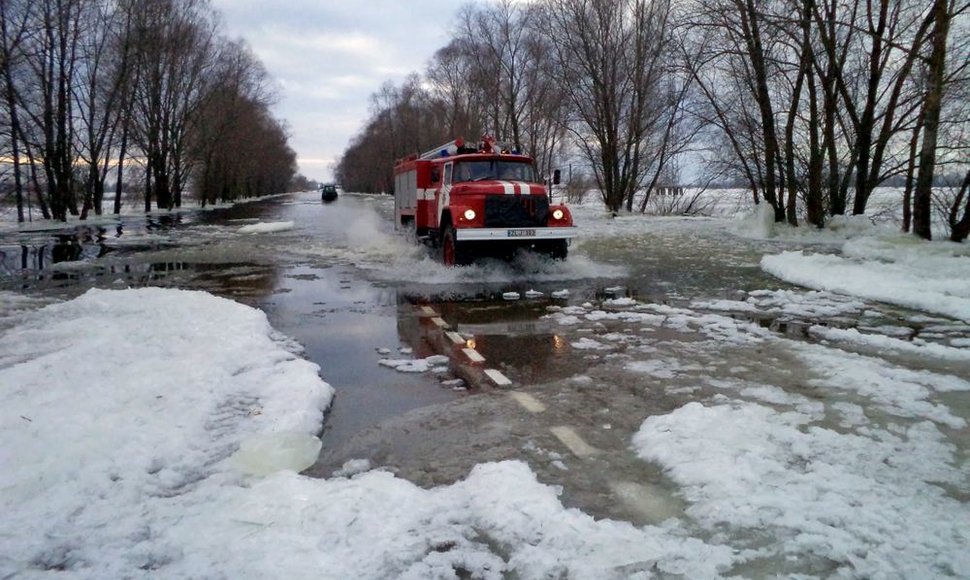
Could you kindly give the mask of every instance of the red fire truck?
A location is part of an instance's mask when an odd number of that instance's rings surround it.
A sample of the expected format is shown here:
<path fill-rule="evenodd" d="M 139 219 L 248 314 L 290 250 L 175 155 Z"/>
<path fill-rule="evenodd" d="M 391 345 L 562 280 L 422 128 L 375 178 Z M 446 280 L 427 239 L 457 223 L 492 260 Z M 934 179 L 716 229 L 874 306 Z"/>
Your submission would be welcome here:
<path fill-rule="evenodd" d="M 486 137 L 476 144 L 467 144 L 460 138 L 419 155 L 415 154 L 398 161 L 395 166 L 395 224 L 397 228 L 410 228 L 418 238 L 440 249 L 443 262 L 448 265 L 468 264 L 477 256 L 484 255 L 509 257 L 520 247 L 550 255 L 556 259 L 566 259 L 569 241 L 575 236 L 571 213 L 565 205 L 551 205 L 546 187 L 539 179 L 532 159 Z"/>

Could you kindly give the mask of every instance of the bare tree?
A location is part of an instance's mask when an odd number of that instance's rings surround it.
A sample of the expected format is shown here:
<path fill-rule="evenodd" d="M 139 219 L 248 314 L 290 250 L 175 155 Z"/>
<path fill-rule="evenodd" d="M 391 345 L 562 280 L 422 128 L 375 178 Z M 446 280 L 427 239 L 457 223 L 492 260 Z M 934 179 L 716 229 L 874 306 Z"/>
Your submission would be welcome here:
<path fill-rule="evenodd" d="M 13 167 L 14 189 L 16 199 L 18 222 L 25 222 L 24 205 L 25 199 L 21 172 L 20 139 L 20 116 L 17 103 L 18 99 L 17 90 L 13 75 L 15 61 L 24 59 L 21 47 L 27 28 L 28 10 L 25 2 L 4 1 L 0 5 L 0 66 L 3 76 L 4 105 L 8 114 L 9 126 L 10 153 Z"/>
<path fill-rule="evenodd" d="M 952 19 L 956 13 L 954 3 L 946 0 L 935 0 L 930 13 L 933 24 L 930 34 L 931 50 L 927 61 L 928 79 L 920 120 L 922 128 L 922 145 L 919 156 L 913 202 L 913 232 L 924 239 L 932 239 L 931 222 L 931 207 L 933 180 L 937 162 L 937 142 L 946 81 L 946 46 Z M 961 10 L 965 10 L 968 5 L 964 5 Z"/>
<path fill-rule="evenodd" d="M 864 213 L 871 192 L 886 179 L 915 171 L 916 146 L 924 137 L 930 80 L 931 39 L 937 37 L 933 10 L 915 0 L 697 0 L 686 4 L 684 24 L 692 29 L 690 37 L 697 56 L 689 62 L 690 71 L 709 103 L 708 118 L 721 129 L 757 200 L 759 191 L 775 210 L 775 219 L 797 223 L 797 204 L 802 200 L 810 223 L 821 227 L 826 212 L 833 215 L 847 212 L 850 192 L 854 195 L 851 206 L 853 213 Z M 947 11 L 951 20 L 965 9 L 965 1 L 949 0 Z M 945 64 L 948 52 L 944 41 L 938 55 Z M 952 84 L 941 75 L 939 86 Z"/>
<path fill-rule="evenodd" d="M 540 27 L 539 6 L 508 0 L 482 6 L 468 5 L 459 13 L 457 38 L 453 45 L 461 51 L 456 55 L 463 60 L 464 78 L 459 81 L 470 88 L 476 97 L 473 111 L 478 113 L 482 126 L 500 140 L 508 140 L 515 149 L 531 153 L 544 173 L 550 173 L 557 151 L 562 147 L 565 128 L 564 119 L 566 100 L 553 73 L 552 52 L 548 37 Z"/>
<path fill-rule="evenodd" d="M 225 42 L 220 45 L 217 63 L 212 73 L 212 79 L 191 124 L 189 157 L 194 160 L 196 193 L 202 205 L 219 201 L 230 201 L 245 196 L 247 192 L 242 185 L 244 168 L 259 160 L 249 148 L 254 144 L 258 147 L 269 147 L 259 137 L 269 137 L 252 128 L 263 121 L 256 120 L 268 117 L 268 107 L 276 101 L 266 71 L 247 45 L 241 42 Z M 267 157 L 278 152 L 266 150 Z M 271 193 L 260 189 L 259 194 Z"/>
<path fill-rule="evenodd" d="M 136 35 L 134 66 L 138 68 L 138 80 L 134 94 L 134 134 L 138 145 L 145 156 L 148 169 L 146 176 L 145 210 L 150 211 L 153 198 L 159 208 L 170 209 L 181 204 L 181 193 L 189 174 L 186 137 L 194 114 L 207 90 L 208 70 L 215 64 L 215 25 L 207 4 L 202 0 L 147 0 L 136 6 L 134 31 Z"/>
<path fill-rule="evenodd" d="M 90 211 L 101 214 L 107 174 L 110 168 L 114 139 L 126 110 L 119 106 L 126 88 L 126 77 L 130 56 L 125 36 L 125 14 L 115 9 L 114 3 L 106 0 L 91 1 L 83 15 L 85 23 L 79 49 L 78 81 L 74 91 L 77 114 L 81 128 L 79 139 L 79 156 L 87 167 L 84 182 L 84 200 L 80 218 L 85 219 Z"/>
<path fill-rule="evenodd" d="M 424 76 L 428 84 L 432 99 L 436 100 L 441 110 L 444 122 L 449 134 L 458 137 L 467 137 L 473 139 L 482 134 L 484 127 L 482 123 L 486 96 L 471 83 L 473 64 L 467 56 L 469 50 L 465 39 L 455 38 L 448 45 L 437 51 L 427 67 Z"/>
<path fill-rule="evenodd" d="M 572 117 L 570 127 L 584 156 L 591 164 L 605 204 L 610 211 L 617 212 L 642 184 L 647 170 L 646 144 L 658 117 L 651 105 L 660 92 L 661 53 L 669 31 L 670 4 L 664 1 L 628 0 L 549 0 L 542 28 L 558 32 L 550 34 L 556 66 L 562 73 L 562 89 L 568 97 Z"/>
<path fill-rule="evenodd" d="M 27 56 L 29 79 L 25 79 L 18 94 L 24 111 L 32 126 L 39 129 L 39 133 L 22 135 L 32 140 L 42 159 L 47 202 L 53 219 L 66 220 L 68 212 L 76 216 L 79 212 L 75 192 L 74 169 L 75 121 L 73 93 L 78 61 L 77 54 L 82 32 L 82 11 L 85 6 L 84 0 L 42 0 L 30 3 L 28 16 L 33 30 L 24 49 Z"/>

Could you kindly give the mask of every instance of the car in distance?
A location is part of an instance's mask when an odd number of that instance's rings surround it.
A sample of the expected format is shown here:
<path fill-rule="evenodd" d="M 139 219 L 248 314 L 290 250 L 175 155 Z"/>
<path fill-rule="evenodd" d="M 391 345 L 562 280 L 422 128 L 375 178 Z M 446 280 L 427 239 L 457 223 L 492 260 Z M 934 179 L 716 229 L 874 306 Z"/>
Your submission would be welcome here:
<path fill-rule="evenodd" d="M 335 184 L 325 184 L 321 186 L 321 200 L 324 202 L 331 202 L 337 199 L 338 195 L 337 189 Z"/>

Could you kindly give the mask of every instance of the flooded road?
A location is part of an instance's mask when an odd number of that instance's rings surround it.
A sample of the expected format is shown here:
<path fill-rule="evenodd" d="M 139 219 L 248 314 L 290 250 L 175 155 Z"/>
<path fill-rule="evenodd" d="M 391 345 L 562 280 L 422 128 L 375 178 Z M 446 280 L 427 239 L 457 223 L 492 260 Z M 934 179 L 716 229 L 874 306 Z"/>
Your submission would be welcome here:
<path fill-rule="evenodd" d="M 66 299 L 93 287 L 118 288 L 152 285 L 208 291 L 265 310 L 273 327 L 296 341 L 338 393 L 322 434 L 323 452 L 308 474 L 321 477 L 353 472 L 354 465 L 384 468 L 426 487 L 463 479 L 474 464 L 505 459 L 525 459 L 542 482 L 562 486 L 564 502 L 595 516 L 653 525 L 676 517 L 690 534 L 752 548 L 766 544 L 756 525 L 727 532 L 692 511 L 680 485 L 655 462 L 645 461 L 631 445 L 647 418 L 669 414 L 699 401 L 764 406 L 787 416 L 805 416 L 812 427 L 854 436 L 882 428 L 896 434 L 929 420 L 964 470 L 968 455 L 966 420 L 970 415 L 966 390 L 940 386 L 970 375 L 970 356 L 939 356 L 882 348 L 875 338 L 893 338 L 965 351 L 970 328 L 964 323 L 880 304 L 795 288 L 766 275 L 759 266 L 762 255 L 800 248 L 792 243 L 752 240 L 732 235 L 727 223 L 673 219 L 652 221 L 649 232 L 604 219 L 584 228 L 566 263 L 525 255 L 510 263 L 486 261 L 467 268 L 445 269 L 430 252 L 390 230 L 391 198 L 342 195 L 335 203 L 322 204 L 314 192 L 216 210 L 128 220 L 72 231 L 23 233 L 2 238 L 2 288 L 42 299 Z M 795 561 L 775 551 L 753 559 L 741 574 L 796 573 L 827 575 L 837 568 L 829 559 L 809 555 Z M 965 484 L 940 477 L 939 487 L 947 497 L 967 502 Z M 839 342 L 829 330 L 855 332 L 871 340 Z M 243 233 L 253 224 L 278 224 L 263 233 Z"/>

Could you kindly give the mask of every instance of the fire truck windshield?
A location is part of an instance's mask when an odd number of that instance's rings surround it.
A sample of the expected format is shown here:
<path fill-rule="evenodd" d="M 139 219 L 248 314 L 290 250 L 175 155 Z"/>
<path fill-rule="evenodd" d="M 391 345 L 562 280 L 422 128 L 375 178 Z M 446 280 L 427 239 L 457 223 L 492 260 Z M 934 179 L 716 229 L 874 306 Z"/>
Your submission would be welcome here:
<path fill-rule="evenodd" d="M 463 161 L 456 163 L 453 175 L 453 183 L 473 181 L 494 180 L 536 182 L 535 171 L 531 163 L 525 162 L 498 160 L 483 160 L 479 161 Z"/>

